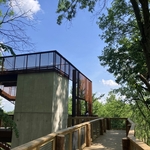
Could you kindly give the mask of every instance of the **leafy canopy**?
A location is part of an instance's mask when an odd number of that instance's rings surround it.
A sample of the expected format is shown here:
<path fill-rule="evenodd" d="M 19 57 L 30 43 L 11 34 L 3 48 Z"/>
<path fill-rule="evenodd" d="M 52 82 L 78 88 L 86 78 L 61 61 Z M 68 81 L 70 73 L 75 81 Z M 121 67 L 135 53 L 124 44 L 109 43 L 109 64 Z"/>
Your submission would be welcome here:
<path fill-rule="evenodd" d="M 95 9 L 96 4 L 100 1 L 98 0 L 59 0 L 58 5 L 57 11 L 55 11 L 61 15 L 58 16 L 57 23 L 60 24 L 61 24 L 63 19 L 66 19 L 70 21 L 74 18 L 75 18 L 78 10 L 80 9 L 84 9 L 86 8 L 89 12 L 93 13 Z M 103 6 L 105 5 L 105 0 L 104 1 Z"/>

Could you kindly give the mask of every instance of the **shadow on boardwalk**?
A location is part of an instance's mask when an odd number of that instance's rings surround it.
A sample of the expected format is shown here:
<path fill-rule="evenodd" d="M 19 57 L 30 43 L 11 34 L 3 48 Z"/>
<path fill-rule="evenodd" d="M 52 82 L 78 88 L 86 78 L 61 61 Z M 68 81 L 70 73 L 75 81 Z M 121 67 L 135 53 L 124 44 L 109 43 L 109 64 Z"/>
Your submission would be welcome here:
<path fill-rule="evenodd" d="M 126 135 L 125 130 L 107 130 L 105 134 L 104 132 L 104 135 L 102 135 L 95 140 L 94 141 L 91 146 L 92 147 L 87 147 L 83 149 L 85 150 L 121 150 L 122 148 L 122 138 L 126 137 Z"/>

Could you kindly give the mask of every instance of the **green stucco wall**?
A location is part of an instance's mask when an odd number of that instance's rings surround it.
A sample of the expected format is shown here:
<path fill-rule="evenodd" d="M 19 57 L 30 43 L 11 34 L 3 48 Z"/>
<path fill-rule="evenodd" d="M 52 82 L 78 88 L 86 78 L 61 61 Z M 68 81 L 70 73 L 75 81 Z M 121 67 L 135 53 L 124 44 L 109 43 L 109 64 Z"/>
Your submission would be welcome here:
<path fill-rule="evenodd" d="M 18 75 L 17 84 L 17 88 L 16 101 L 15 108 L 14 119 L 17 124 L 17 126 L 19 133 L 19 138 L 16 138 L 14 134 L 13 133 L 12 142 L 12 148 L 30 141 L 40 137 L 67 127 L 68 107 L 68 92 L 69 80 L 55 72 L 48 72 L 46 73 L 42 73 L 22 74 Z"/>

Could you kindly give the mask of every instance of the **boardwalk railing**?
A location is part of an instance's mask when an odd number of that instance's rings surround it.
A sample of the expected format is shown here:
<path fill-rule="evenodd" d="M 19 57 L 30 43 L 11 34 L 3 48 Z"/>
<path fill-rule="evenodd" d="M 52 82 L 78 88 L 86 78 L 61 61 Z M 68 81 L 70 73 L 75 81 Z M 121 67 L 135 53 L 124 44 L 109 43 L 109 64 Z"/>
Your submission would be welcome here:
<path fill-rule="evenodd" d="M 135 124 L 129 119 L 127 119 L 127 127 L 126 129 L 127 133 L 127 137 L 122 139 L 123 150 L 150 150 L 150 146 L 149 146 L 143 142 L 138 139 L 136 139 L 135 134 L 134 127 L 135 129 Z"/>
<path fill-rule="evenodd" d="M 55 133 L 52 133 L 48 135 L 37 139 L 22 145 L 12 149 L 13 150 L 48 150 L 46 149 L 55 150 L 72 150 L 83 149 L 84 147 L 88 147 L 91 145 L 91 141 L 92 141 L 99 136 L 102 135 L 105 130 L 105 122 L 103 118 L 100 118 L 86 122 L 61 130 Z M 84 118 L 86 117 L 82 118 L 82 119 L 86 119 Z M 83 121 L 85 120 L 81 120 Z"/>
<path fill-rule="evenodd" d="M 105 118 L 105 122 L 107 130 L 126 130 L 127 124 L 127 118 Z"/>
<path fill-rule="evenodd" d="M 72 122 L 72 120 L 77 123 L 81 123 L 74 126 L 71 126 L 67 128 L 54 133 L 52 133 L 22 145 L 14 148 L 11 150 L 48 150 L 46 149 L 53 150 L 73 150 L 82 149 L 85 147 L 90 147 L 91 145 L 91 141 L 94 141 L 98 136 L 103 135 L 106 130 L 117 129 L 126 130 L 127 137 L 126 135 L 126 137 L 122 139 L 122 145 L 123 150 L 150 150 L 150 147 L 146 144 L 135 138 L 134 134 L 134 130 L 135 124 L 130 120 L 126 118 L 92 118 L 94 119 L 93 121 L 91 117 L 74 117 L 76 118 L 69 117 L 68 122 L 68 124 Z"/>
<path fill-rule="evenodd" d="M 89 121 L 100 118 L 98 117 L 94 116 L 96 117 L 90 116 L 78 116 L 74 117 L 70 116 L 68 118 L 68 127 L 71 127 L 73 123 L 75 125 L 85 122 Z"/>

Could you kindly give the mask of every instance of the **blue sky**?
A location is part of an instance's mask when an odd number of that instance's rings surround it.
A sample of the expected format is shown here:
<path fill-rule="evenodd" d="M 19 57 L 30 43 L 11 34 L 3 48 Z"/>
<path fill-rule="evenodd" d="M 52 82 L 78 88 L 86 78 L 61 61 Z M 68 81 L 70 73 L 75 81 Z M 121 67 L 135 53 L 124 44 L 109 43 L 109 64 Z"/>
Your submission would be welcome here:
<path fill-rule="evenodd" d="M 26 0 L 31 3 L 29 5 L 21 7 L 28 9 L 29 6 L 33 5 L 35 15 L 31 17 L 36 18 L 36 22 L 35 29 L 28 28 L 26 32 L 30 37 L 35 46 L 35 51 L 42 51 L 57 50 L 61 54 L 92 81 L 93 87 L 93 93 L 97 92 L 97 95 L 103 94 L 107 94 L 111 89 L 118 87 L 114 80 L 113 76 L 107 72 L 105 68 L 101 66 L 99 61 L 98 56 L 102 54 L 102 51 L 105 45 L 103 41 L 100 39 L 99 34 L 101 34 L 101 31 L 96 24 L 96 19 L 93 14 L 91 14 L 85 10 L 81 11 L 79 10 L 75 19 L 73 19 L 71 23 L 65 20 L 63 21 L 62 25 L 57 25 L 57 18 L 58 14 L 55 13 L 56 11 L 58 1 L 54 0 L 49 1 L 43 0 Z M 4 99 L 2 103 L 4 110 L 8 111 L 13 109 L 13 105 L 12 105 Z M 17 1 L 23 1 L 19 0 Z"/>

